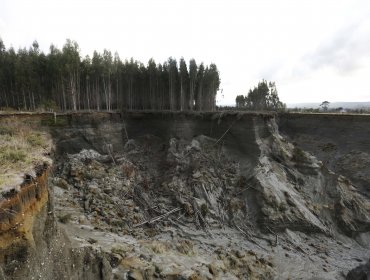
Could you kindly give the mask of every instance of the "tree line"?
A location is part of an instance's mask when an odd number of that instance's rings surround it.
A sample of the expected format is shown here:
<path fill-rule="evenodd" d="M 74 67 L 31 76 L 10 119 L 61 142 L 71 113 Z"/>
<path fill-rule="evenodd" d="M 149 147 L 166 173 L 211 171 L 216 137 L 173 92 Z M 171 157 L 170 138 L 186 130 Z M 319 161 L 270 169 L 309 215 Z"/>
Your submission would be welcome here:
<path fill-rule="evenodd" d="M 280 101 L 276 87 L 276 82 L 267 82 L 266 80 L 262 80 L 257 86 L 252 89 L 250 89 L 247 96 L 239 95 L 236 98 L 236 107 L 239 109 L 253 110 L 270 111 L 275 111 L 284 110 L 286 107 L 286 105 Z"/>
<path fill-rule="evenodd" d="M 16 51 L 11 47 L 7 49 L 0 38 L 0 108 L 9 108 L 32 111 L 41 109 L 50 110 L 117 110 L 121 109 L 132 110 L 215 110 L 216 103 L 215 99 L 220 83 L 219 71 L 214 63 L 206 66 L 202 63 L 198 65 L 194 59 L 189 60 L 189 66 L 182 57 L 177 63 L 177 60 L 171 57 L 163 63 L 157 63 L 151 58 L 146 65 L 132 58 L 122 61 L 117 53 L 113 54 L 106 49 L 101 53 L 94 51 L 92 57 L 87 56 L 81 59 L 80 49 L 77 43 L 68 39 L 61 50 L 51 44 L 49 53 L 45 54 L 39 49 L 39 44 L 35 40 L 29 49 L 23 48 Z"/>

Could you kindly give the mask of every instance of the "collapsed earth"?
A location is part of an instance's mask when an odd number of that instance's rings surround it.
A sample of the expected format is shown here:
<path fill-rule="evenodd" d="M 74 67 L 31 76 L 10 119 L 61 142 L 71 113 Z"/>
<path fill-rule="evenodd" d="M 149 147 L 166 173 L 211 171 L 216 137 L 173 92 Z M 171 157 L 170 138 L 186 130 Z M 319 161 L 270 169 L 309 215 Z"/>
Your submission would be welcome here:
<path fill-rule="evenodd" d="M 369 278 L 370 210 L 369 192 L 370 174 L 369 116 L 363 115 L 320 115 L 232 112 L 219 113 L 149 112 L 120 113 L 18 114 L 0 116 L 0 127 L 10 127 L 7 123 L 25 123 L 39 138 L 27 152 L 38 149 L 40 156 L 29 160 L 32 171 L 20 165 L 19 175 L 23 173 L 21 183 L 8 179 L 2 181 L 0 208 L 0 279 L 355 279 Z M 0 136 L 9 140 L 16 132 L 3 129 Z M 340 130 L 334 125 L 340 121 Z M 348 142 L 350 132 L 352 141 Z"/>

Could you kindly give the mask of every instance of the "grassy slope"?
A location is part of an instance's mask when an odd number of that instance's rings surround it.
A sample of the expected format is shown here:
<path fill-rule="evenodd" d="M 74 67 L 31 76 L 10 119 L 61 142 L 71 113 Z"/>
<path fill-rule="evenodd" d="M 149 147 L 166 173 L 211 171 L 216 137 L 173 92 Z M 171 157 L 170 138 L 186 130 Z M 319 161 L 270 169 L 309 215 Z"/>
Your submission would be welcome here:
<path fill-rule="evenodd" d="M 44 162 L 51 162 L 47 155 L 50 152 L 52 145 L 51 137 L 46 132 L 42 130 L 38 122 L 30 120 L 21 120 L 14 117 L 9 117 L 0 119 L 0 189 L 9 186 L 14 186 L 20 184 L 23 180 L 23 174 L 28 173 L 32 174 L 32 171 L 35 166 Z"/>

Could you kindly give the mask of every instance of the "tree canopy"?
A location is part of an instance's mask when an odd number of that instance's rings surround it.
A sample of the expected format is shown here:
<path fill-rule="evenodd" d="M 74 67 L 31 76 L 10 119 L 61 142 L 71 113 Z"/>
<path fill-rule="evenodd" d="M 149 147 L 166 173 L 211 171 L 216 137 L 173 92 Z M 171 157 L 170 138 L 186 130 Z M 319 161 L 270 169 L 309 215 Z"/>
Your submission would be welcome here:
<path fill-rule="evenodd" d="M 7 49 L 0 38 L 0 108 L 6 107 L 21 110 L 37 110 L 41 108 L 59 110 L 114 110 L 118 109 L 139 110 L 215 110 L 216 94 L 220 84 L 219 72 L 215 64 L 205 65 L 196 63 L 194 59 L 190 60 L 188 65 L 182 57 L 179 62 L 171 57 L 161 64 L 150 59 L 146 65 L 132 58 L 123 61 L 117 53 L 113 54 L 106 49 L 101 53 L 94 51 L 92 57 L 87 56 L 82 59 L 78 43 L 67 39 L 61 50 L 51 44 L 49 53 L 45 54 L 39 49 L 39 44 L 35 40 L 29 49 L 23 48 L 16 51 L 11 47 Z"/>
<path fill-rule="evenodd" d="M 323 101 L 320 105 L 321 108 L 325 111 L 327 111 L 329 107 L 330 103 L 329 101 Z"/>
<path fill-rule="evenodd" d="M 285 104 L 280 101 L 278 95 L 275 82 L 267 82 L 266 80 L 262 80 L 257 86 L 252 89 L 250 89 L 247 96 L 239 95 L 236 98 L 236 107 L 240 109 L 255 110 L 260 110 L 264 111 L 265 110 L 276 111 L 285 109 Z"/>

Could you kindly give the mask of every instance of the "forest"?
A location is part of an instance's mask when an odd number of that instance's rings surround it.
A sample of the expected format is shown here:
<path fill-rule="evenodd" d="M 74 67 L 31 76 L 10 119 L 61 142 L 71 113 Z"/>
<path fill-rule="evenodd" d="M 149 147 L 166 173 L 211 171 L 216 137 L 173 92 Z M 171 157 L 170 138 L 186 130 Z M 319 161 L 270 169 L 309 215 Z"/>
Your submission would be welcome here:
<path fill-rule="evenodd" d="M 49 53 L 45 54 L 40 50 L 38 42 L 34 41 L 30 48 L 21 48 L 16 51 L 11 47 L 7 49 L 0 37 L 0 108 L 27 111 L 43 110 L 52 111 L 101 110 L 182 110 L 213 111 L 216 107 L 216 94 L 219 88 L 220 82 L 219 72 L 215 64 L 206 65 L 202 63 L 198 65 L 194 59 L 190 60 L 188 66 L 184 59 L 177 60 L 171 57 L 162 64 L 150 59 L 146 65 L 132 58 L 122 61 L 118 54 L 105 49 L 102 54 L 94 50 L 92 57 L 86 56 L 82 58 L 77 42 L 67 39 L 61 50 L 51 44 Z"/>

